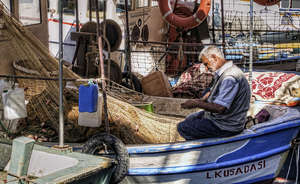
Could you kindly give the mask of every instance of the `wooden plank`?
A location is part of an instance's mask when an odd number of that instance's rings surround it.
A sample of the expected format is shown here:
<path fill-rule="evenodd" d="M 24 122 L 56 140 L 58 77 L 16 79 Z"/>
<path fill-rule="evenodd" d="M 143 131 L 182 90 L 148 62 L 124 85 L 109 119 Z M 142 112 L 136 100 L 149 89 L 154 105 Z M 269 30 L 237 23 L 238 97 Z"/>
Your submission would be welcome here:
<path fill-rule="evenodd" d="M 25 176 L 26 176 L 28 171 L 29 165 L 29 163 L 35 140 L 25 137 L 20 137 L 13 140 L 12 152 L 11 157 L 10 165 L 8 170 L 8 174 L 15 175 L 13 176 L 8 175 L 7 179 L 9 180 L 7 181 L 13 181 L 9 183 L 12 183 L 18 184 L 20 183 L 15 176 L 20 177 Z"/>

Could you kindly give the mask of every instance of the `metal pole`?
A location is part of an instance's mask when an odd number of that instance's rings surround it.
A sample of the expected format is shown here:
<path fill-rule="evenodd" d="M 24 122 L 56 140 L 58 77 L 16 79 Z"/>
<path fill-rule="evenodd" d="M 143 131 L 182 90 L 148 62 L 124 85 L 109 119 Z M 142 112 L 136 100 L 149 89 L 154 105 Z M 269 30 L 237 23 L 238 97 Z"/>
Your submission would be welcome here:
<path fill-rule="evenodd" d="M 249 82 L 251 92 L 252 90 L 252 79 L 253 63 L 253 0 L 250 0 L 250 33 L 249 37 L 250 39 L 249 41 L 250 47 L 249 53 L 250 51 L 249 56 Z"/>
<path fill-rule="evenodd" d="M 223 49 L 222 47 L 224 55 L 225 57 L 225 47 L 224 49 L 225 45 L 225 28 L 224 13 L 224 0 L 221 0 L 221 7 L 222 21 L 222 39 Z"/>
<path fill-rule="evenodd" d="M 79 15 L 78 4 L 78 0 L 75 0 L 75 9 L 76 13 L 75 11 L 76 15 L 76 32 L 79 32 Z"/>
<path fill-rule="evenodd" d="M 95 0 L 96 4 L 96 12 L 97 30 L 98 46 L 99 52 L 99 56 L 100 64 L 99 73 L 101 73 L 101 79 L 103 79 L 105 78 L 104 71 L 103 51 L 102 48 L 102 37 L 100 27 L 99 13 L 98 0 Z M 107 133 L 109 134 L 109 124 L 108 119 L 107 102 L 106 85 L 106 84 L 105 80 L 101 80 L 102 87 L 103 101 L 104 113 L 104 117 L 106 132 Z"/>
<path fill-rule="evenodd" d="M 126 24 L 126 30 L 125 51 L 126 57 L 125 61 L 128 66 L 128 70 L 130 74 L 131 72 L 131 59 L 130 44 L 129 40 L 130 36 L 129 29 L 129 25 L 128 10 L 128 0 L 125 0 L 125 8 Z"/>
<path fill-rule="evenodd" d="M 60 0 L 59 3 L 59 44 L 59 147 L 63 147 L 64 145 L 64 130 L 63 103 L 63 79 L 62 81 L 63 75 L 63 3 L 62 1 L 64 0 Z"/>
<path fill-rule="evenodd" d="M 89 0 L 89 20 L 91 23 L 92 19 L 92 0 Z"/>
<path fill-rule="evenodd" d="M 215 9 L 214 4 L 215 6 L 215 1 L 213 0 L 212 3 L 212 11 L 211 9 L 212 13 L 212 28 L 213 42 L 214 44 L 216 42 L 215 37 L 215 20 L 214 22 L 215 16 L 214 17 L 215 11 Z"/>

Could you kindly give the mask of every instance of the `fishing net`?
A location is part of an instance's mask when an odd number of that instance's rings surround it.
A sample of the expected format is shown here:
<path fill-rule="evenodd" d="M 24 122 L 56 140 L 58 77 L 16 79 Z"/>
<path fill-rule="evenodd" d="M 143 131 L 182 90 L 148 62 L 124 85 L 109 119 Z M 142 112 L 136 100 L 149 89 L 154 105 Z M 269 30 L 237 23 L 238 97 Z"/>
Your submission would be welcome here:
<path fill-rule="evenodd" d="M 183 119 L 149 113 L 143 110 L 129 104 L 141 96 L 127 93 L 125 89 L 119 86 L 118 90 L 108 85 L 108 96 L 107 100 L 108 106 L 108 115 L 111 133 L 119 137 L 126 143 L 160 143 L 178 141 L 183 140 L 176 131 L 176 124 Z M 3 23 L 0 35 L 4 35 L 8 44 L 0 43 L 8 48 L 4 48 L 14 52 L 7 52 L 4 57 L 8 58 L 12 62 L 17 76 L 34 76 L 52 78 L 56 76 L 59 64 L 57 60 L 50 54 L 48 49 L 29 31 L 24 28 L 21 23 L 11 16 L 7 10 L 0 4 L 0 17 Z M 29 131 L 30 127 L 38 127 L 40 133 L 44 133 L 44 136 L 49 135 L 47 141 L 54 140 L 57 135 L 59 123 L 58 111 L 59 109 L 59 85 L 57 80 L 31 80 L 18 78 L 17 81 L 25 90 L 26 99 L 29 101 L 27 108 L 29 117 L 24 131 Z M 78 89 L 65 87 L 64 90 L 64 103 L 65 131 L 64 133 L 66 142 L 73 142 L 84 141 L 92 135 L 104 131 L 104 126 L 99 128 L 90 128 L 78 126 Z M 80 79 L 80 77 L 64 66 L 64 78 Z M 77 87 L 81 82 L 74 82 Z"/>

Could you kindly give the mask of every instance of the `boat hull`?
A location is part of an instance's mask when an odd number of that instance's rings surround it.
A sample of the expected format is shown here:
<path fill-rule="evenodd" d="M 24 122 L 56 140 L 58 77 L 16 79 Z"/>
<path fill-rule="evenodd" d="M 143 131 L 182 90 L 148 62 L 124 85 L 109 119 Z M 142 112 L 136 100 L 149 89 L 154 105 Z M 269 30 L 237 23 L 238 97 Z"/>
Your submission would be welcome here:
<path fill-rule="evenodd" d="M 285 153 L 280 154 L 253 162 L 251 162 L 234 166 L 211 170 L 196 172 L 188 172 L 184 173 L 170 174 L 143 176 L 132 175 L 128 176 L 122 183 L 153 183 L 175 184 L 205 184 L 242 183 L 253 183 L 267 180 L 271 180 L 276 177 L 279 171 L 280 166 L 285 160 L 286 156 L 288 152 L 283 152 Z"/>
<path fill-rule="evenodd" d="M 273 119 L 264 123 L 255 125 L 249 129 L 245 129 L 241 134 L 232 137 L 203 139 L 169 144 L 161 144 L 145 145 L 129 146 L 128 151 L 130 155 L 130 166 L 128 174 L 123 183 L 162 183 L 197 184 L 201 183 L 205 184 L 214 183 L 253 183 L 267 180 L 271 180 L 277 177 L 283 165 L 292 146 L 292 141 L 299 136 L 300 124 L 300 110 L 295 108 L 278 107 L 274 108 Z"/>

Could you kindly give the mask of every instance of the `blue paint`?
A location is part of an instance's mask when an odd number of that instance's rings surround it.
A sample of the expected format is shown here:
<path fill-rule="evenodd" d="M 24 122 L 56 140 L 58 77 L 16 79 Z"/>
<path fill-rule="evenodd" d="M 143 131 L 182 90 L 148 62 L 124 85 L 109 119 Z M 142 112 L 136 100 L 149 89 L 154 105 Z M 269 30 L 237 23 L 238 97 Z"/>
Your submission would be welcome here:
<path fill-rule="evenodd" d="M 80 85 L 79 90 L 79 112 L 95 112 L 97 111 L 98 95 L 98 85 L 94 84 L 93 84 L 85 86 L 86 85 Z"/>
<path fill-rule="evenodd" d="M 249 157 L 258 153 L 262 153 L 263 154 L 269 152 L 273 150 L 277 150 L 279 148 L 290 145 L 290 141 L 295 137 L 295 133 L 298 133 L 298 131 L 294 129 L 288 129 L 290 130 L 277 132 L 273 134 L 267 134 L 263 136 L 252 138 L 246 145 L 232 153 L 223 156 L 223 157 L 219 158 L 217 162 L 221 162 L 233 160 L 237 158 Z"/>
<path fill-rule="evenodd" d="M 194 165 L 179 166 L 171 167 L 149 168 L 144 168 L 130 169 L 129 168 L 128 175 L 138 176 L 136 175 L 143 176 L 159 175 L 172 174 L 177 174 L 194 172 L 198 172 L 212 170 L 230 167 L 247 163 L 255 162 L 269 157 L 278 154 L 282 153 L 290 149 L 290 145 L 286 145 L 267 152 L 260 153 L 244 158 L 235 158 L 234 160 L 226 161 L 218 163 L 198 164 Z"/>
<path fill-rule="evenodd" d="M 255 63 L 274 63 L 282 61 L 287 61 L 291 60 L 291 62 L 295 62 L 294 60 L 300 59 L 300 56 L 296 56 L 290 57 L 285 56 L 285 57 L 273 59 L 267 60 L 259 60 L 252 62 Z"/>
<path fill-rule="evenodd" d="M 145 146 L 129 147 L 127 148 L 129 153 L 130 154 L 134 155 L 135 154 L 141 154 L 160 153 L 173 151 L 177 151 L 204 147 L 218 145 L 218 144 L 222 144 L 249 139 L 261 136 L 266 134 L 273 133 L 279 131 L 283 131 L 289 129 L 293 129 L 296 133 L 299 129 L 300 123 L 300 119 L 296 119 L 298 120 L 293 120 L 289 121 L 281 122 L 276 125 L 272 124 L 268 125 L 269 124 L 260 124 L 249 130 L 245 130 L 242 134 L 232 137 L 226 138 L 222 138 L 202 139 L 196 140 L 177 143 L 171 144 L 154 144 Z M 297 129 L 294 128 L 297 127 Z"/>
<path fill-rule="evenodd" d="M 226 56 L 226 60 L 239 60 L 243 59 L 243 56 L 241 55 L 226 55 L 225 58 Z"/>

